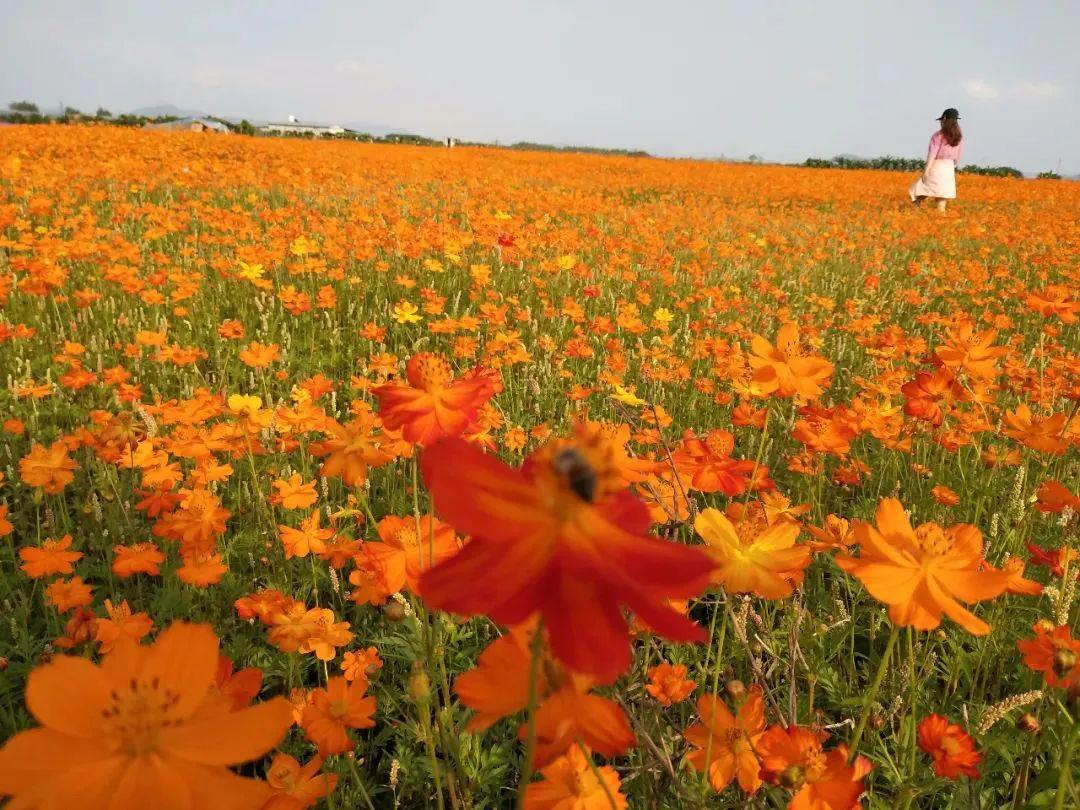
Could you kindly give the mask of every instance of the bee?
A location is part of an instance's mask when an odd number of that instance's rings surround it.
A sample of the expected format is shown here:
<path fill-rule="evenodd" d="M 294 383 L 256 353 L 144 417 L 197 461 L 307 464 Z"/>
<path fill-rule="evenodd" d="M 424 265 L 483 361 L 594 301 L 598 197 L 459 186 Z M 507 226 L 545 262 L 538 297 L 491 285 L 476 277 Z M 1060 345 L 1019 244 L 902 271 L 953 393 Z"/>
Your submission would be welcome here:
<path fill-rule="evenodd" d="M 597 479 L 596 473 L 582 453 L 576 448 L 571 447 L 560 450 L 552 459 L 552 465 L 556 473 L 564 478 L 571 490 L 586 502 L 593 502 L 596 493 Z"/>

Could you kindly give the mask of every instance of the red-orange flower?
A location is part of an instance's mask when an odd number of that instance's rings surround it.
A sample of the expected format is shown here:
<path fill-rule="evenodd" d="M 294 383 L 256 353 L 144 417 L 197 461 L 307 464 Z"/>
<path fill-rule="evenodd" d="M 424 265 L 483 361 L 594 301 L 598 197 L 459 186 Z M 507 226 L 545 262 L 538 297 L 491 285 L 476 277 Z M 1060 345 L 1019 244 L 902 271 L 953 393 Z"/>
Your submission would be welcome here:
<path fill-rule="evenodd" d="M 1071 630 L 1067 625 L 1054 627 L 1047 622 L 1039 622 L 1034 625 L 1035 639 L 1017 641 L 1017 647 L 1022 654 L 1024 664 L 1029 668 L 1043 674 L 1049 687 L 1067 689 L 1072 685 L 1080 682 L 1080 640 L 1073 638 Z"/>
<path fill-rule="evenodd" d="M 734 447 L 734 438 L 730 432 L 719 429 L 711 431 L 703 441 L 695 437 L 689 431 L 672 455 L 671 460 L 682 479 L 683 486 L 703 492 L 721 492 L 730 497 L 744 493 L 752 483 L 750 477 L 755 473 L 755 462 L 748 460 L 738 460 L 730 457 Z M 767 474 L 767 468 L 758 466 L 756 470 L 762 480 Z"/>
<path fill-rule="evenodd" d="M 26 688 L 26 706 L 42 726 L 14 735 L 0 751 L 0 793 L 14 796 L 12 807 L 80 807 L 89 810 L 140 810 L 153 807 L 222 807 L 257 810 L 271 793 L 264 783 L 235 775 L 227 767 L 258 758 L 276 745 L 292 722 L 289 703 L 281 697 L 234 712 L 211 689 L 217 664 L 218 642 L 209 626 L 176 623 L 146 648 L 125 641 L 98 666 L 83 658 L 59 656 L 30 673 Z"/>
<path fill-rule="evenodd" d="M 630 665 L 630 644 L 623 606 L 629 608 L 658 633 L 680 641 L 703 640 L 703 630 L 669 607 L 664 600 L 696 596 L 708 582 L 709 560 L 701 551 L 647 536 L 650 520 L 647 508 L 625 489 L 610 495 L 575 446 L 554 441 L 532 455 L 521 469 L 513 469 L 459 439 L 444 439 L 425 451 L 421 467 L 437 513 L 461 533 L 472 537 L 459 553 L 422 574 L 421 591 L 430 606 L 466 615 L 485 614 L 500 624 L 517 624 L 540 612 L 557 658 L 575 671 L 593 674 L 605 682 L 613 680 Z"/>
<path fill-rule="evenodd" d="M 479 408 L 493 396 L 495 388 L 491 378 L 479 372 L 455 381 L 450 364 L 437 354 L 420 353 L 410 358 L 406 366 L 406 384 L 394 382 L 381 385 L 371 391 L 380 404 L 379 414 L 384 425 L 391 430 L 401 429 L 404 439 L 411 442 L 428 445 L 440 438 L 461 435 L 475 418 Z"/>
<path fill-rule="evenodd" d="M 947 718 L 937 714 L 930 714 L 921 720 L 918 727 L 918 744 L 920 749 L 932 757 L 935 775 L 955 780 L 962 774 L 974 779 L 979 778 L 978 765 L 982 757 L 975 749 L 973 740 L 960 726 L 949 722 Z"/>

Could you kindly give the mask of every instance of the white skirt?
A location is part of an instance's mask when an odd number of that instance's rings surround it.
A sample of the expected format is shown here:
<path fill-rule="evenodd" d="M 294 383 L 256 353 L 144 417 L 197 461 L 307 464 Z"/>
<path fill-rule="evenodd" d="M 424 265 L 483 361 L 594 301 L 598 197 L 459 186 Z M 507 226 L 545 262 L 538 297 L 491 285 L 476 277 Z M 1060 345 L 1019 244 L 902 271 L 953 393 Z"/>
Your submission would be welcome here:
<path fill-rule="evenodd" d="M 932 161 L 925 177 L 918 178 L 909 189 L 909 196 L 913 201 L 920 197 L 929 197 L 943 199 L 956 199 L 955 162 L 950 159 L 937 159 Z"/>

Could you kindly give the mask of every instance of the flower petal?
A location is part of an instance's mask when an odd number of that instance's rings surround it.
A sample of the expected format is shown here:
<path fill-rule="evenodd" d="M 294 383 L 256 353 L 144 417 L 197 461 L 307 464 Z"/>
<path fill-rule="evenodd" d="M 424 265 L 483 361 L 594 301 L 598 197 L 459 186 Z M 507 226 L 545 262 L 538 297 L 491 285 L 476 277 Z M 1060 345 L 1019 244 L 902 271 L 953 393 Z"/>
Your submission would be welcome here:
<path fill-rule="evenodd" d="M 161 736 L 162 749 L 173 755 L 198 763 L 210 765 L 233 765 L 259 758 L 279 742 L 293 722 L 291 704 L 284 698 L 279 697 L 241 710 L 194 720 L 170 729 Z"/>

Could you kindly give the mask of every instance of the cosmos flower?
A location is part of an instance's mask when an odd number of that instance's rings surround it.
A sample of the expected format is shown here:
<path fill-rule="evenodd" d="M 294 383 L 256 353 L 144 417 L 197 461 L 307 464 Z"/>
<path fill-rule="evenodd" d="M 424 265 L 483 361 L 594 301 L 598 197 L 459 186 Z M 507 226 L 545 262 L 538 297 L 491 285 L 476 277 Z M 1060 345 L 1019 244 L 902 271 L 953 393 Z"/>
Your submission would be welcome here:
<path fill-rule="evenodd" d="M 292 722 L 288 702 L 279 697 L 235 712 L 216 702 L 211 688 L 218 662 L 218 642 L 209 626 L 176 622 L 146 648 L 125 641 L 98 666 L 85 659 L 60 656 L 31 672 L 26 684 L 26 704 L 40 726 L 14 735 L 0 751 L 0 794 L 13 795 L 15 804 L 26 807 L 77 805 L 88 810 L 130 810 L 163 806 L 167 800 L 175 807 L 221 807 L 258 809 L 271 793 L 265 783 L 236 775 L 226 767 L 257 759 L 279 742 Z"/>
<path fill-rule="evenodd" d="M 955 780 L 963 774 L 975 780 L 979 777 L 978 765 L 982 758 L 975 749 L 973 740 L 960 726 L 949 722 L 947 718 L 937 714 L 930 714 L 923 718 L 918 725 L 918 744 L 920 749 L 929 755 L 933 760 L 935 775 Z"/>
<path fill-rule="evenodd" d="M 514 625 L 540 612 L 556 657 L 571 669 L 609 682 L 626 670 L 631 658 L 624 606 L 639 615 L 658 633 L 678 641 L 702 640 L 704 631 L 667 606 L 663 600 L 697 596 L 709 578 L 709 560 L 701 551 L 647 536 L 650 520 L 646 507 L 625 489 L 596 497 L 606 487 L 573 444 L 550 443 L 529 457 L 522 469 L 513 469 L 459 439 L 445 439 L 428 448 L 422 456 L 422 471 L 437 514 L 470 540 L 459 553 L 422 574 L 420 584 L 425 600 L 430 606 L 466 615 L 486 614 L 500 624 Z"/>

